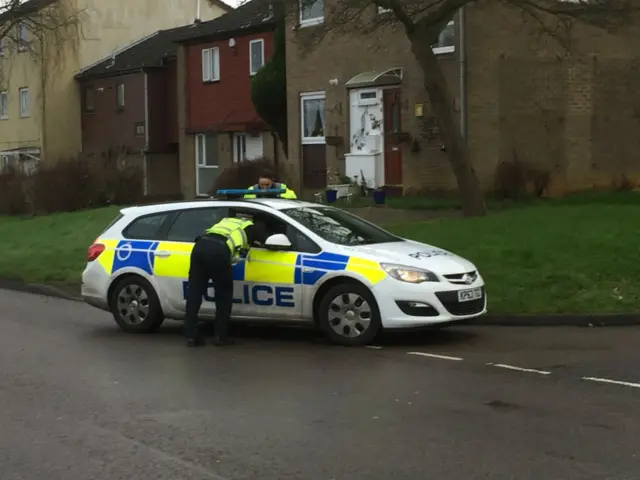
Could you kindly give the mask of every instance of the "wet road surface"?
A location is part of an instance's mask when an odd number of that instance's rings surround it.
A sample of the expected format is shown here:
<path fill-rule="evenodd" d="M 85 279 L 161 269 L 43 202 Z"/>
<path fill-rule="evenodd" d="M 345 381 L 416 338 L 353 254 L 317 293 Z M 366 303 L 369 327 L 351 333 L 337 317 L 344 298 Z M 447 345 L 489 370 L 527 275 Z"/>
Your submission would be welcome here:
<path fill-rule="evenodd" d="M 240 343 L 232 348 L 185 349 L 178 328 L 170 324 L 157 335 L 140 336 L 121 334 L 107 314 L 78 303 L 0 290 L 0 480 L 104 480 L 127 479 L 301 480 L 534 479 L 637 479 L 640 462 L 638 457 L 640 394 L 639 352 L 640 329 L 599 329 L 462 327 L 442 332 L 387 336 L 374 348 L 344 348 L 327 345 L 310 331 L 266 328 L 239 329 Z M 610 384 L 582 378 L 609 378 L 629 384 Z"/>

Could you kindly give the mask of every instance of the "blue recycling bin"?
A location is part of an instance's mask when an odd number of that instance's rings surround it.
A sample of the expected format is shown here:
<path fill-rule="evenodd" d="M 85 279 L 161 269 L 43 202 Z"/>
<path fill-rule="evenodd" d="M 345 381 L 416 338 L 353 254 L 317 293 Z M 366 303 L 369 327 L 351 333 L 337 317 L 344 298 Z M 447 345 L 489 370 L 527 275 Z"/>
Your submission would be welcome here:
<path fill-rule="evenodd" d="M 386 192 L 383 190 L 377 190 L 373 192 L 374 203 L 377 205 L 381 205 L 385 204 L 386 196 Z"/>
<path fill-rule="evenodd" d="M 335 203 L 337 200 L 337 190 L 333 189 L 327 189 L 325 193 L 327 203 Z"/>

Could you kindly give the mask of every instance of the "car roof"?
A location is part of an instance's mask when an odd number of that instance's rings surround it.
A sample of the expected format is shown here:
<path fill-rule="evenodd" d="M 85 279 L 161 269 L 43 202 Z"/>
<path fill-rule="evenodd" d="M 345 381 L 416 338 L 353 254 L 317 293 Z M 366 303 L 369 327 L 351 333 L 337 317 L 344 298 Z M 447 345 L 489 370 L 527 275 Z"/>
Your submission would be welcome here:
<path fill-rule="evenodd" d="M 304 201 L 272 198 L 270 199 L 240 199 L 236 200 L 216 199 L 211 199 L 190 201 L 172 202 L 138 206 L 125 207 L 120 210 L 122 214 L 144 215 L 168 211 L 197 208 L 213 207 L 214 206 L 227 207 L 234 206 L 238 207 L 259 205 L 268 209 L 281 210 L 289 208 L 311 207 L 318 206 L 318 204 Z"/>

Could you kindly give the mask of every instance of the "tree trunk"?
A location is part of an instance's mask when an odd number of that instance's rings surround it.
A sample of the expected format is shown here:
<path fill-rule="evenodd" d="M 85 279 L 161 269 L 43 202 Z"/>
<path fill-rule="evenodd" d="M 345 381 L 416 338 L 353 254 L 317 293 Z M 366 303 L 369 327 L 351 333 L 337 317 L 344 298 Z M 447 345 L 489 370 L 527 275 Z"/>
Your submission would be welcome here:
<path fill-rule="evenodd" d="M 424 86 L 428 95 L 440 132 L 445 147 L 447 151 L 458 186 L 462 203 L 462 209 L 464 217 L 482 216 L 486 215 L 486 206 L 475 171 L 472 164 L 466 142 L 462 136 L 456 116 L 454 101 L 436 56 L 432 51 L 429 32 L 421 32 L 410 36 L 411 50 L 423 72 Z"/>

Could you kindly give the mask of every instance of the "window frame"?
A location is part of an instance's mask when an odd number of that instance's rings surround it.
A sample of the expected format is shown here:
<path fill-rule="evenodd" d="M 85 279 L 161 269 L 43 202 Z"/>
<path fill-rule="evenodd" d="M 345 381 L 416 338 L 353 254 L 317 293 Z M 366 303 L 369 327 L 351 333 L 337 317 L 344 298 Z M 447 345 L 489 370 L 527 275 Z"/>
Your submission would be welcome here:
<path fill-rule="evenodd" d="M 0 120 L 5 120 L 9 119 L 9 102 L 8 91 L 6 90 L 2 90 L 4 91 L 0 91 Z M 4 113 L 3 110 L 3 104 L 2 106 L 3 99 L 4 99 L 6 111 Z"/>
<path fill-rule="evenodd" d="M 203 133 L 195 134 L 194 141 L 195 139 L 195 163 L 196 173 L 195 177 L 196 185 L 196 196 L 200 197 L 209 196 L 208 192 L 202 193 L 199 192 L 200 180 L 200 169 L 220 169 L 219 160 L 217 165 L 209 165 L 206 163 L 207 147 L 207 134 Z M 200 145 L 199 138 L 204 138 L 202 143 L 204 150 L 202 157 L 204 159 L 204 163 L 200 164 L 200 155 L 199 157 Z"/>
<path fill-rule="evenodd" d="M 300 253 L 317 254 L 322 252 L 322 247 L 307 234 L 299 228 L 288 221 L 286 217 L 281 216 L 255 208 L 247 206 L 232 206 L 228 208 L 227 216 L 235 215 L 238 213 L 247 213 L 256 216 L 260 216 L 269 217 L 285 224 L 286 226 L 286 232 L 285 234 L 291 243 L 291 247 L 287 249 L 277 251 L 284 251 Z M 295 234 L 299 234 L 306 238 L 316 249 L 311 251 L 300 249 Z M 269 251 L 269 250 L 263 247 L 258 247 L 264 250 Z"/>
<path fill-rule="evenodd" d="M 20 118 L 30 118 L 29 91 L 29 87 L 19 87 L 19 110 Z M 26 111 L 23 110 L 23 100 L 22 102 L 23 93 L 26 93 Z"/>
<path fill-rule="evenodd" d="M 133 219 L 122 229 L 121 234 L 124 239 L 129 240 L 147 240 L 158 241 L 165 240 L 169 226 L 173 223 L 178 211 L 160 211 L 138 216 Z M 142 220 L 150 217 L 163 216 L 167 216 L 158 227 L 153 236 L 149 237 L 149 236 L 142 237 L 136 236 L 132 236 L 129 231 L 133 225 Z"/>
<path fill-rule="evenodd" d="M 218 206 L 206 205 L 208 206 L 196 207 L 188 208 L 175 211 L 175 215 L 171 223 L 167 227 L 164 239 L 169 242 L 184 243 L 195 243 L 195 238 L 198 234 L 202 234 L 203 232 L 196 233 L 194 236 L 193 241 L 175 240 L 170 239 L 169 236 L 171 230 L 182 214 L 189 212 L 203 210 L 215 209 L 221 211 L 221 219 L 228 216 L 228 207 L 224 206 Z"/>
<path fill-rule="evenodd" d="M 220 81 L 221 74 L 220 69 L 220 50 L 217 46 L 215 47 L 203 48 L 201 52 L 201 63 L 202 83 L 212 83 Z M 208 62 L 209 68 L 205 70 L 205 57 L 208 57 Z"/>
<path fill-rule="evenodd" d="M 298 19 L 300 27 L 305 27 L 317 25 L 324 23 L 325 11 L 325 4 L 324 0 L 316 0 L 311 3 L 315 3 L 315 1 L 323 1 L 323 9 L 322 16 L 314 17 L 306 19 L 303 19 L 303 10 L 304 10 L 303 6 L 304 0 L 298 0 L 298 13 L 299 11 Z"/>
<path fill-rule="evenodd" d="M 455 44 L 448 46 L 438 46 L 441 40 L 441 38 L 444 33 L 446 29 L 451 28 L 454 30 L 454 39 L 455 37 L 455 33 L 456 23 L 455 19 L 451 19 L 447 24 L 440 33 L 438 37 L 438 42 L 432 46 L 433 53 L 437 55 L 451 53 L 455 52 L 456 48 Z"/>
<path fill-rule="evenodd" d="M 95 92 L 95 88 L 92 84 L 83 88 L 83 109 L 85 113 L 95 113 L 95 98 L 96 100 Z M 89 92 L 92 92 L 92 96 L 93 100 L 92 107 L 90 108 L 88 100 Z"/>
<path fill-rule="evenodd" d="M 304 137 L 305 124 L 304 107 L 305 101 L 314 100 L 322 100 L 326 103 L 326 93 L 318 91 L 316 92 L 306 92 L 300 94 L 300 136 L 302 145 L 325 144 L 326 142 L 326 133 L 321 137 Z M 322 130 L 326 130 L 326 107 L 325 109 L 325 123 Z"/>
<path fill-rule="evenodd" d="M 263 67 L 265 63 L 265 48 L 264 39 L 257 39 L 249 41 L 249 72 L 250 76 L 254 76 L 259 70 L 259 69 Z M 261 62 L 260 66 L 254 72 L 253 68 L 254 66 L 253 61 L 252 49 L 254 44 L 259 44 L 260 46 L 261 58 Z"/>
<path fill-rule="evenodd" d="M 125 109 L 125 84 L 122 82 L 120 82 L 116 84 L 116 110 L 121 111 Z"/>
<path fill-rule="evenodd" d="M 18 45 L 16 50 L 19 52 L 25 52 L 28 48 L 28 30 L 24 22 L 19 22 L 17 25 L 17 37 L 16 35 Z M 24 31 L 24 39 L 22 34 Z"/>

